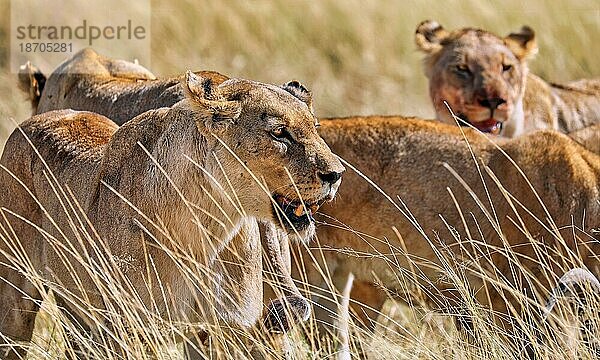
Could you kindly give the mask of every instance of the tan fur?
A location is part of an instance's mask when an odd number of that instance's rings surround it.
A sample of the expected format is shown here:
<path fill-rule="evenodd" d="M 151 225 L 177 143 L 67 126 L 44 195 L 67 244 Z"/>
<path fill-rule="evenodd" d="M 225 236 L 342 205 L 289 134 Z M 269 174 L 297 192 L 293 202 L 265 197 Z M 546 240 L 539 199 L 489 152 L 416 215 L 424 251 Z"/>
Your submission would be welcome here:
<path fill-rule="evenodd" d="M 444 102 L 448 103 L 454 113 L 482 131 L 499 133 L 507 137 L 513 137 L 539 129 L 553 129 L 566 133 L 600 122 L 600 79 L 579 80 L 562 85 L 549 83 L 530 73 L 527 62 L 537 51 L 534 31 L 525 25 L 520 31 L 502 38 L 484 30 L 465 28 L 449 32 L 435 21 L 425 21 L 418 26 L 415 36 L 416 45 L 426 54 L 424 62 L 426 75 L 429 80 L 429 91 L 438 119 L 447 123 L 456 124 Z M 491 124 L 501 124 L 501 131 L 498 125 L 494 128 Z M 493 102 L 500 103 L 496 108 Z"/>
<path fill-rule="evenodd" d="M 184 75 L 163 79 L 145 76 L 146 69 L 136 71 L 133 63 L 126 77 L 106 71 L 106 65 L 115 62 L 122 64 L 127 62 L 103 57 L 91 49 L 84 49 L 60 66 L 50 75 L 43 105 L 38 110 L 49 110 L 73 108 L 94 111 L 118 122 L 123 123 L 149 109 L 168 107 L 184 98 L 184 93 L 178 84 Z M 270 303 L 264 323 L 279 325 L 273 318 L 278 318 L 288 326 L 293 326 L 293 320 L 297 319 L 306 320 L 310 312 L 308 302 L 302 296 L 290 277 L 289 252 L 282 252 L 287 246 L 288 237 L 285 233 L 276 231 L 273 225 L 267 222 L 259 222 L 258 226 L 261 232 L 261 240 L 266 257 L 263 267 L 267 269 L 267 275 L 272 278 L 271 282 L 278 288 L 277 294 L 268 298 L 278 300 Z M 228 272 L 231 284 L 237 284 L 224 298 L 233 300 L 240 299 L 261 298 L 261 294 L 254 294 L 255 288 L 238 286 L 245 275 L 247 265 L 239 266 L 239 261 L 231 261 L 237 257 L 236 247 L 244 247 L 247 242 L 245 236 L 235 235 L 231 241 L 231 246 L 226 247 L 218 256 L 224 268 Z M 309 91 L 297 82 L 290 82 L 285 89 L 307 104 L 312 112 L 312 98 Z M 225 75 L 209 71 L 201 71 L 195 73 L 211 80 L 209 86 L 216 86 L 228 79 Z M 255 224 L 242 225 L 240 234 L 251 232 Z M 275 310 L 286 304 L 295 306 L 280 314 Z M 291 319 L 284 319 L 286 314 L 294 315 Z M 254 264 L 255 269 L 261 264 Z M 269 294 L 274 294 L 269 287 Z M 136 79 L 136 73 L 141 73 Z M 106 99 L 116 99 L 114 102 Z"/>
<path fill-rule="evenodd" d="M 219 293 L 219 287 L 235 286 L 244 288 L 252 298 L 260 294 L 260 249 L 258 231 L 253 218 L 276 221 L 271 196 L 263 191 L 247 171 L 246 167 L 274 193 L 293 200 L 298 196 L 287 175 L 289 171 L 302 199 L 308 204 L 332 198 L 339 184 L 323 182 L 321 175 L 343 171 L 342 166 L 316 132 L 314 116 L 307 105 L 284 88 L 238 79 L 230 79 L 212 89 L 211 80 L 188 73 L 183 86 L 188 96 L 173 106 L 143 113 L 119 128 L 107 118 L 93 113 L 66 110 L 43 113 L 25 122 L 9 137 L 0 163 L 21 180 L 69 237 L 73 238 L 64 213 L 44 176 L 47 171 L 23 135 L 30 139 L 62 186 L 67 185 L 81 205 L 95 229 L 116 257 L 128 260 L 128 266 L 123 270 L 144 303 L 150 307 L 152 298 L 162 299 L 159 287 L 148 289 L 144 284 L 151 280 L 146 278 L 146 259 L 141 251 L 143 242 L 153 242 L 140 227 L 145 227 L 165 246 L 172 248 L 172 244 L 108 188 L 111 187 L 154 221 L 160 219 L 177 245 L 218 275 L 222 267 L 214 261 L 240 229 L 246 229 L 244 249 L 236 249 L 241 263 L 249 267 L 232 285 L 224 274 L 207 284 L 212 291 L 197 293 L 191 290 L 173 262 L 165 252 L 153 245 L 146 248 L 159 271 L 163 285 L 178 299 L 172 303 L 157 302 L 153 307 L 163 316 L 190 321 L 211 322 L 209 315 L 214 311 L 239 326 L 251 326 L 261 313 L 255 309 L 260 297 L 234 304 L 209 296 Z M 19 288 L 35 298 L 40 295 L 21 275 L 2 265 L 0 276 L 15 285 L 0 284 L 0 332 L 18 340 L 30 340 L 36 306 L 22 297 Z M 77 292 L 70 269 L 65 268 L 57 254 L 45 245 L 46 241 L 30 226 L 4 211 L 37 270 Z M 1 172 L 0 206 L 28 219 L 50 233 L 60 237 L 27 191 L 6 172 Z M 194 215 L 207 231 L 201 231 L 184 203 L 140 145 L 144 146 L 162 167 L 187 201 L 203 208 Z M 102 307 L 91 280 L 85 277 L 85 271 L 75 264 L 75 272 L 82 276 L 83 286 L 95 306 Z M 285 144 L 270 137 L 270 128 L 284 125 L 294 137 L 293 142 Z M 187 156 L 200 164 L 223 188 L 219 187 L 185 157 Z M 235 191 L 243 214 L 224 196 Z M 312 231 L 313 224 L 300 230 L 300 237 Z M 224 146 L 235 152 L 241 163 Z M 222 213 L 212 199 L 222 207 Z"/>
<path fill-rule="evenodd" d="M 571 138 L 583 146 L 590 151 L 600 155 L 600 124 L 596 124 L 573 132 L 568 134 Z"/>
<path fill-rule="evenodd" d="M 551 255 L 555 251 L 566 254 L 566 247 L 576 252 L 575 263 L 600 274 L 600 244 L 597 231 L 600 227 L 600 156 L 590 152 L 564 135 L 550 131 L 537 132 L 512 140 L 497 139 L 500 149 L 472 129 L 463 129 L 473 152 L 473 157 L 458 127 L 411 118 L 374 116 L 338 119 L 322 119 L 320 133 L 335 153 L 370 178 L 403 210 L 400 200 L 405 203 L 431 241 L 431 245 L 400 210 L 352 169 L 347 172 L 336 202 L 322 208 L 323 217 L 316 218 L 331 225 L 319 225 L 317 236 L 326 262 L 320 268 L 330 270 L 336 288 L 342 290 L 347 273 L 352 272 L 356 277 L 353 298 L 379 310 L 386 296 L 380 285 L 390 293 L 412 298 L 418 293 L 404 285 L 416 282 L 412 275 L 405 273 L 415 268 L 427 300 L 442 308 L 445 301 L 458 306 L 463 300 L 461 295 L 450 289 L 454 287 L 435 252 L 450 249 L 456 259 L 449 259 L 450 264 L 470 267 L 474 272 L 466 271 L 469 287 L 478 302 L 503 314 L 511 314 L 507 307 L 511 305 L 520 311 L 519 303 L 509 296 L 507 303 L 491 285 L 476 274 L 481 272 L 471 261 L 462 262 L 464 254 L 477 255 L 476 246 L 481 240 L 493 248 L 478 245 L 483 253 L 492 251 L 491 264 L 485 258 L 478 262 L 486 272 L 494 267 L 500 270 L 491 277 L 506 276 L 509 283 L 535 298 L 537 294 L 525 284 L 519 284 L 522 273 L 509 267 L 509 262 L 496 247 L 503 248 L 502 238 L 518 254 L 523 271 L 538 277 L 542 287 L 535 288 L 541 296 L 537 303 L 543 304 L 550 288 L 549 284 L 573 265 Z M 549 256 L 558 262 L 550 264 L 545 274 L 537 264 L 538 255 L 525 236 L 517 227 L 521 222 L 502 193 L 486 173 L 485 167 L 489 168 L 504 186 L 522 205 L 548 225 L 547 216 L 526 182 L 502 152 L 506 152 L 522 170 L 536 190 L 565 241 L 565 246 L 518 205 L 516 210 L 530 234 L 536 239 L 544 242 L 539 257 L 544 264 L 549 264 Z M 491 206 L 473 159 L 478 162 L 504 236 L 499 236 L 471 195 L 446 167 L 453 169 L 468 185 L 491 214 Z M 320 320 L 331 324 L 336 305 L 316 295 L 314 300 L 321 304 L 315 307 L 315 316 Z M 310 284 L 319 284 L 325 290 L 319 295 L 331 296 L 315 265 L 306 264 Z M 355 306 L 365 325 L 372 326 L 376 311 Z M 440 216 L 461 236 L 463 249 L 459 248 Z M 315 249 L 315 259 L 321 259 L 320 249 Z M 451 195 L 451 191 L 460 207 L 460 214 Z M 461 216 L 465 218 L 467 230 L 463 225 Z"/>
<path fill-rule="evenodd" d="M 84 110 L 106 115 L 117 124 L 121 125 L 134 116 L 148 110 L 171 106 L 182 99 L 183 93 L 179 84 L 184 76 L 158 79 L 148 70 L 139 65 L 118 59 L 107 58 L 97 53 L 92 49 L 87 48 L 80 51 L 59 66 L 47 79 L 39 98 L 34 102 L 32 97 L 33 113 L 37 114 L 49 111 L 70 108 L 76 110 Z M 200 71 L 198 75 L 210 80 L 212 84 L 217 85 L 228 79 L 226 76 L 213 71 Z M 24 90 L 28 91 L 25 85 L 20 85 Z M 110 110 L 110 114 L 105 113 Z"/>

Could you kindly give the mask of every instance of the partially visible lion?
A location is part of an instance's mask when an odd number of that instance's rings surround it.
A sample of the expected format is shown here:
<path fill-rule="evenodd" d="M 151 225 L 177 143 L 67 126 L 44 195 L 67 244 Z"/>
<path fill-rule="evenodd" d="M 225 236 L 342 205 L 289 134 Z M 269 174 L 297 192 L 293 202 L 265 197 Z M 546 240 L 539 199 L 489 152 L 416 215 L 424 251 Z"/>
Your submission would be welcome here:
<path fill-rule="evenodd" d="M 465 308 L 466 296 L 470 296 L 485 308 L 493 310 L 498 323 L 509 328 L 513 322 L 512 314 L 526 312 L 530 303 L 544 304 L 556 279 L 576 264 L 600 275 L 600 156 L 589 151 L 568 137 L 555 131 L 539 131 L 514 139 L 495 138 L 496 144 L 475 131 L 441 123 L 396 116 L 321 119 L 319 132 L 334 152 L 352 166 L 346 173 L 336 202 L 323 207 L 317 220 L 322 221 L 317 232 L 318 245 L 312 250 L 321 267 L 305 263 L 309 283 L 314 284 L 315 316 L 323 324 L 334 324 L 337 305 L 319 268 L 330 272 L 334 286 L 341 291 L 350 272 L 356 276 L 352 291 L 353 307 L 365 326 L 372 327 L 389 293 L 405 299 L 414 299 L 418 293 L 433 306 L 453 314 Z M 517 299 L 505 286 L 526 295 L 532 302 Z M 449 268 L 458 269 L 458 284 Z M 468 285 L 467 291 L 459 291 L 462 282 Z M 294 276 L 302 279 L 302 270 L 296 270 Z"/>
<path fill-rule="evenodd" d="M 465 28 L 449 32 L 436 22 L 427 20 L 417 27 L 415 39 L 417 45 L 426 55 L 424 62 L 425 73 L 429 80 L 429 92 L 438 120 L 452 124 L 456 123 L 445 103 L 459 118 L 483 132 L 498 133 L 507 137 L 513 137 L 539 129 L 555 129 L 565 134 L 600 122 L 600 79 L 586 79 L 563 84 L 552 84 L 530 73 L 527 62 L 537 51 L 534 31 L 525 25 L 520 31 L 502 38 L 482 29 Z"/>
<path fill-rule="evenodd" d="M 596 124 L 573 132 L 567 135 L 590 151 L 600 155 L 600 124 Z"/>
<path fill-rule="evenodd" d="M 113 257 L 127 260 L 122 272 L 143 304 L 168 319 L 206 323 L 215 321 L 211 314 L 221 312 L 243 327 L 252 325 L 260 315 L 261 273 L 253 270 L 261 254 L 256 218 L 280 224 L 279 217 L 290 219 L 282 228 L 295 231 L 303 237 L 315 230 L 312 212 L 335 195 L 344 168 L 316 132 L 316 120 L 302 93 L 303 88 L 297 81 L 281 87 L 240 79 L 229 79 L 214 87 L 211 80 L 189 72 L 181 83 L 186 97 L 172 106 L 142 113 L 119 128 L 110 119 L 94 113 L 65 110 L 47 112 L 33 117 L 19 126 L 8 139 L 0 162 L 4 168 L 0 175 L 0 207 L 30 259 L 32 268 L 48 280 L 56 281 L 80 297 L 84 295 L 94 307 L 101 309 L 104 301 L 84 268 L 67 254 L 66 260 L 47 244 L 49 237 L 75 239 L 74 231 L 46 176 L 51 170 L 61 186 L 68 186 L 99 236 L 107 245 Z M 207 278 L 207 284 L 191 286 L 165 248 L 176 252 L 185 249 L 187 255 L 218 275 L 221 268 L 214 263 L 221 250 L 238 234 L 248 240 L 238 249 L 243 266 L 249 266 L 237 286 L 258 289 L 247 293 L 250 297 L 231 306 L 228 299 L 220 299 L 220 277 Z M 29 300 L 39 298 L 38 290 L 19 272 L 7 265 L 12 259 L 2 257 L 0 292 L 0 332 L 13 340 L 30 340 L 38 303 Z M 83 322 L 88 322 L 86 314 L 75 304 L 61 301 L 57 300 Z M 151 258 L 157 273 L 141 271 L 149 267 L 147 260 Z M 2 243 L 3 257 L 15 250 Z M 174 295 L 172 299 L 164 299 L 162 290 Z M 155 223 L 161 224 L 167 232 L 156 231 Z M 80 277 L 80 284 L 74 283 L 73 273 Z M 8 358 L 19 358 L 14 351 Z M 149 282 L 163 285 L 148 287 Z M 74 243 L 79 252 L 85 249 Z"/>
<path fill-rule="evenodd" d="M 70 108 L 76 110 L 84 110 L 106 115 L 117 124 L 121 125 L 136 115 L 146 111 L 172 105 L 183 98 L 183 91 L 179 85 L 184 76 L 158 79 L 151 72 L 140 65 L 123 60 L 109 58 L 97 53 L 91 47 L 80 51 L 57 67 L 48 78 L 36 67 L 29 63 L 22 66 L 19 75 L 19 87 L 27 93 L 32 104 L 33 114 L 37 114 L 52 110 Z M 202 71 L 197 73 L 217 85 L 229 78 L 213 71 Z"/>

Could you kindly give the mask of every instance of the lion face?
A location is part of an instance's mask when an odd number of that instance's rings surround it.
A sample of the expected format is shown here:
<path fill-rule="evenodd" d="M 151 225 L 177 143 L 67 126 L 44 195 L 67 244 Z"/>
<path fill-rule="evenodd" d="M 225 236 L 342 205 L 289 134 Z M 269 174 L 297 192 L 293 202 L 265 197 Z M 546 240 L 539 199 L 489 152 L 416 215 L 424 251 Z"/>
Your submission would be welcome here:
<path fill-rule="evenodd" d="M 280 87 L 246 80 L 231 79 L 218 86 L 213 94 L 206 94 L 210 89 L 196 74 L 187 73 L 187 87 L 199 109 L 198 129 L 209 139 L 216 163 L 212 165 L 226 170 L 226 176 L 219 181 L 223 187 L 232 186 L 242 208 L 248 215 L 275 222 L 292 234 L 297 234 L 302 238 L 309 238 L 314 232 L 314 214 L 322 203 L 333 199 L 340 184 L 344 167 L 318 134 L 316 129 L 318 122 L 312 111 L 310 92 L 295 80 Z"/>
<path fill-rule="evenodd" d="M 420 49 L 427 54 L 425 61 L 426 74 L 429 79 L 429 91 L 438 119 L 451 124 L 455 122 L 445 103 L 463 121 L 463 125 L 469 124 L 483 132 L 515 136 L 516 128 L 521 128 L 523 120 L 523 106 L 522 102 L 528 71 L 526 59 L 536 52 L 534 33 L 529 27 L 523 27 L 519 33 L 513 33 L 503 38 L 482 30 L 469 28 L 448 32 L 436 22 L 426 20 L 416 29 L 416 42 Z"/>

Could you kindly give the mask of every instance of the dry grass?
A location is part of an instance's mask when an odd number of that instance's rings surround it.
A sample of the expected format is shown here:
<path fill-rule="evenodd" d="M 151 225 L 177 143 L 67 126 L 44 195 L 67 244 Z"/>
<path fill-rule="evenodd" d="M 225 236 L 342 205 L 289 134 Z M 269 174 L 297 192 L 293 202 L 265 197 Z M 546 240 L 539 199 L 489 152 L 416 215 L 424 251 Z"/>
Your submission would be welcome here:
<path fill-rule="evenodd" d="M 74 238 L 46 233 L 45 239 L 47 251 L 55 251 L 72 264 L 81 265 L 72 275 L 75 279 L 91 278 L 95 289 L 89 293 L 83 288 L 75 289 L 41 278 L 27 259 L 28 249 L 19 248 L 18 235 L 10 232 L 6 220 L 0 220 L 0 248 L 8 250 L 8 262 L 32 281 L 43 297 L 43 316 L 39 317 L 33 345 L 28 359 L 63 358 L 63 352 L 74 352 L 73 344 L 77 344 L 77 350 L 94 359 L 181 359 L 183 355 L 179 339 L 200 325 L 187 321 L 174 321 L 157 316 L 153 310 L 175 299 L 167 286 L 163 298 L 151 299 L 151 303 L 142 302 L 117 263 L 117 258 L 108 253 L 108 246 L 97 237 L 73 196 L 50 175 L 46 180 L 54 185 L 54 194 L 64 204 L 62 210 L 70 218 L 66 226 L 74 232 Z M 449 318 L 435 314 L 425 305 L 415 299 L 412 307 L 399 308 L 397 304 L 389 303 L 381 313 L 378 326 L 374 335 L 364 332 L 352 322 L 350 326 L 350 350 L 352 354 L 367 354 L 370 358 L 425 359 L 511 359 L 523 357 L 522 341 L 533 341 L 532 349 L 542 358 L 555 359 L 571 358 L 576 355 L 585 359 L 595 356 L 588 347 L 577 341 L 579 324 L 568 321 L 575 316 L 571 307 L 559 306 L 547 328 L 537 319 L 530 319 L 525 315 L 537 313 L 544 305 L 530 302 L 527 297 L 511 284 L 488 276 L 498 270 L 480 270 L 480 276 L 495 287 L 504 288 L 503 296 L 516 298 L 524 308 L 524 317 L 515 314 L 515 318 L 524 333 L 503 335 L 503 330 L 490 320 L 490 312 L 467 300 L 465 305 L 473 323 L 473 338 L 455 328 Z M 244 333 L 221 326 L 201 326 L 212 341 L 210 349 L 203 349 L 214 358 L 229 358 L 248 355 L 248 350 L 265 351 L 269 357 L 277 357 L 262 345 L 273 341 L 261 331 Z M 492 263 L 486 257 L 490 249 L 484 244 L 468 243 L 457 237 L 455 241 L 465 248 L 460 253 L 465 258 L 453 259 L 457 254 L 440 247 L 438 255 L 441 270 L 465 299 L 471 298 L 465 274 L 477 270 L 477 262 Z M 155 244 L 171 255 L 192 290 L 209 291 L 212 271 L 179 247 L 177 239 L 168 237 L 166 244 L 155 239 Z M 302 338 L 300 331 L 292 334 L 293 358 L 304 359 L 334 357 L 337 345 L 329 339 L 313 340 Z M 68 315 L 54 306 L 52 293 L 59 294 L 64 302 L 84 313 L 94 323 L 92 335 L 71 320 Z M 600 333 L 597 299 L 589 299 L 590 305 L 584 308 L 583 316 L 591 320 L 587 325 L 594 336 Z M 420 285 L 411 282 L 418 274 L 405 274 L 407 269 L 397 268 L 397 281 L 408 289 L 423 286 L 423 290 L 437 287 L 434 282 Z M 572 258 L 539 259 L 539 266 L 545 268 L 553 261 L 565 263 L 568 268 L 577 266 Z M 518 254 L 506 246 L 505 250 L 518 272 Z M 316 327 L 315 318 L 302 327 L 309 335 Z M 104 305 L 99 307 L 86 299 L 90 295 L 99 297 Z M 539 282 L 532 274 L 524 273 L 524 282 Z M 389 247 L 399 257 L 407 256 L 396 248 Z M 528 238 L 534 246 L 543 246 L 538 240 Z M 441 302 L 438 306 L 451 309 L 449 303 Z M 158 223 L 156 231 L 167 232 Z M 384 257 L 380 252 L 371 256 Z M 190 206 L 191 214 L 198 210 Z M 425 237 L 434 244 L 437 240 Z M 477 248 L 469 252 L 466 247 Z"/>
<path fill-rule="evenodd" d="M 435 19 L 447 27 L 478 26 L 503 34 L 527 24 L 538 32 L 540 52 L 531 65 L 533 71 L 549 80 L 563 81 L 600 74 L 600 63 L 597 59 L 597 45 L 600 41 L 600 5 L 594 0 L 521 1 L 511 0 L 489 2 L 475 1 L 395 1 L 387 0 L 367 2 L 358 0 L 336 1 L 269 1 L 245 2 L 234 0 L 188 1 L 176 2 L 153 2 L 152 34 L 152 64 L 144 64 L 160 75 L 180 73 L 187 69 L 211 69 L 230 75 L 277 83 L 297 78 L 314 91 L 316 112 L 321 116 L 337 116 L 363 114 L 398 114 L 431 117 L 433 113 L 426 93 L 426 82 L 420 66 L 421 55 L 414 48 L 413 35 L 416 24 L 425 19 Z M 448 358 L 471 359 L 513 358 L 516 352 L 505 339 L 493 335 L 488 322 L 481 321 L 478 329 L 485 335 L 476 343 L 470 342 L 448 321 L 418 307 L 400 309 L 390 302 L 374 338 L 354 330 L 352 349 L 364 348 L 376 358 Z M 9 12 L 4 12 L 0 17 L 0 149 L 14 125 L 13 118 L 20 122 L 28 116 L 29 106 L 15 86 L 16 77 L 6 70 L 8 51 Z M 39 358 L 53 357 L 63 349 L 62 333 L 78 334 L 59 313 L 50 307 L 39 320 Z M 141 326 L 136 317 L 118 319 L 137 325 L 145 338 L 153 340 L 150 351 L 160 358 L 179 358 L 174 337 L 162 336 L 161 326 L 151 321 Z M 334 352 L 326 343 L 315 345 L 304 340 L 295 341 L 296 354 L 321 357 Z M 77 340 L 96 357 L 111 357 L 85 337 Z M 139 342 L 124 342 L 127 355 L 134 357 L 143 353 Z M 558 358 L 569 356 L 557 343 L 543 352 Z M 111 335 L 117 338 L 126 336 L 124 324 Z M 124 295 L 119 306 L 128 309 L 132 305 Z M 0 8 L 8 9 L 8 0 L 0 0 Z"/>

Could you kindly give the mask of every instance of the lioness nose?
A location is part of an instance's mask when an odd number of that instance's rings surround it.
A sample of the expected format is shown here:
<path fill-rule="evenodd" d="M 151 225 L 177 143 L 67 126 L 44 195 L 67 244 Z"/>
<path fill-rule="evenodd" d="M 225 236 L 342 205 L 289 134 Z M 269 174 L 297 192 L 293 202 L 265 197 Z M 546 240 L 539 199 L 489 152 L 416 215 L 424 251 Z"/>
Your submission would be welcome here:
<path fill-rule="evenodd" d="M 325 183 L 328 183 L 332 185 L 334 184 L 341 178 L 342 174 L 341 172 L 330 172 L 326 173 L 318 173 L 319 178 Z"/>
<path fill-rule="evenodd" d="M 502 104 L 506 102 L 504 99 L 500 98 L 496 97 L 498 98 L 493 98 L 489 99 L 485 98 L 486 99 L 481 99 L 478 101 L 480 105 L 491 109 L 495 109 Z"/>

